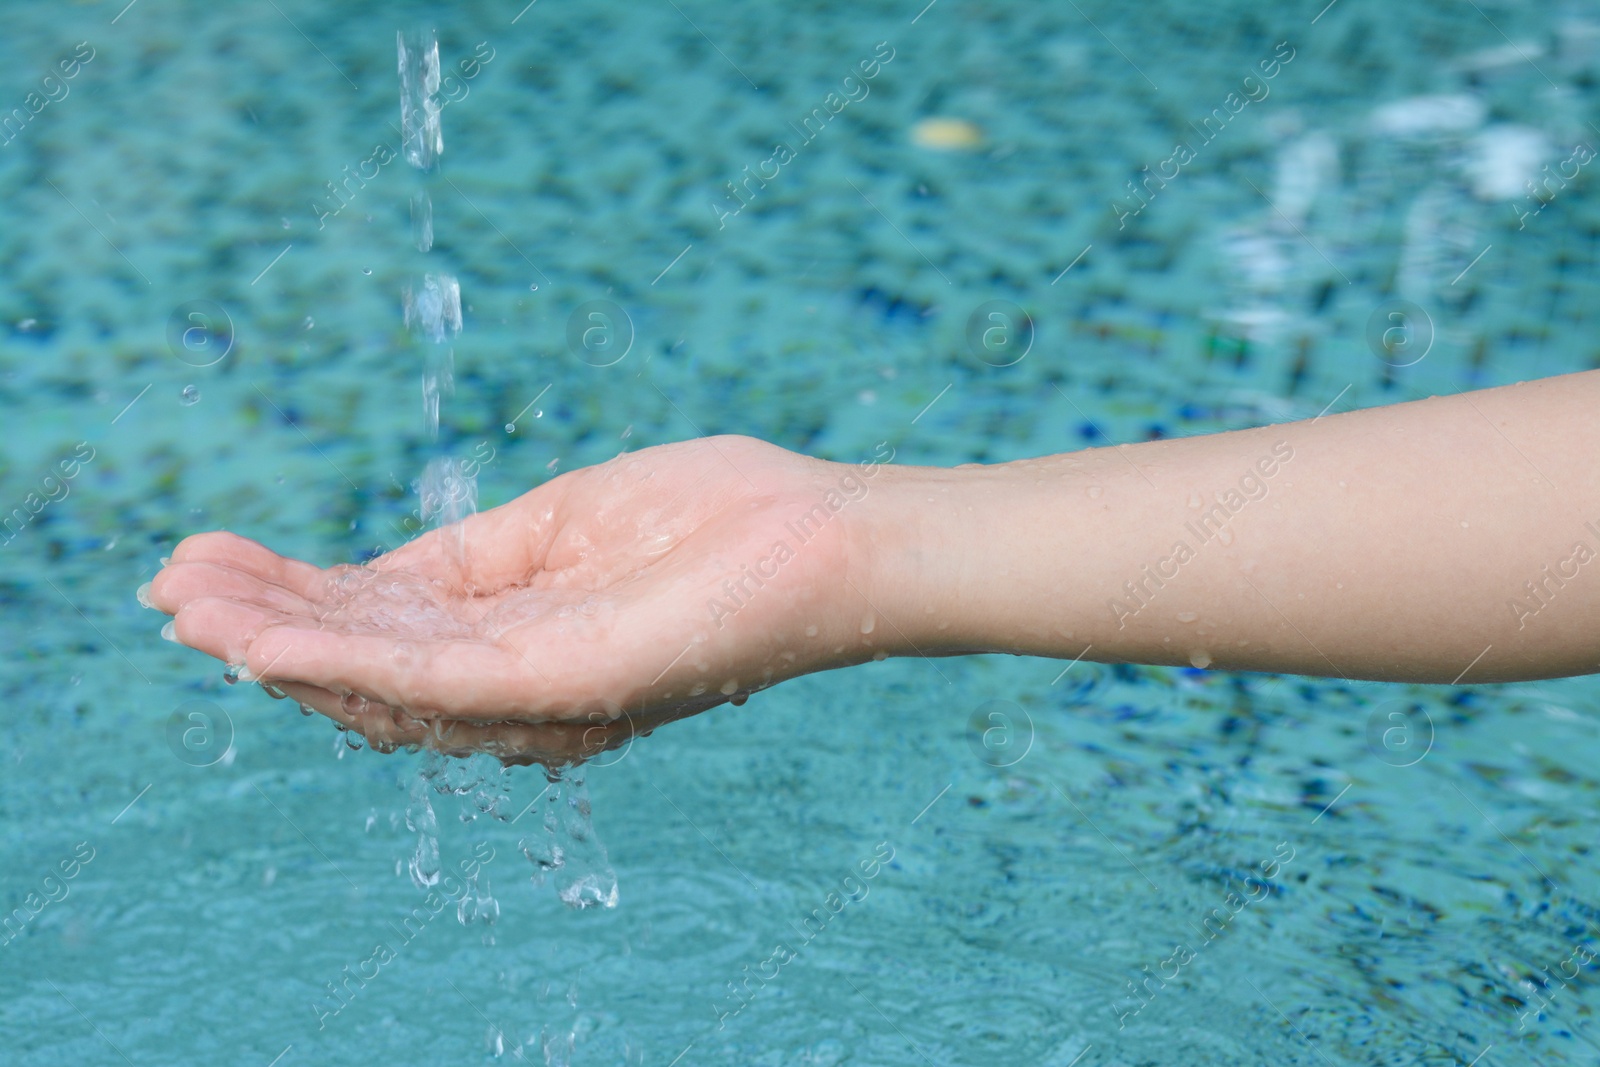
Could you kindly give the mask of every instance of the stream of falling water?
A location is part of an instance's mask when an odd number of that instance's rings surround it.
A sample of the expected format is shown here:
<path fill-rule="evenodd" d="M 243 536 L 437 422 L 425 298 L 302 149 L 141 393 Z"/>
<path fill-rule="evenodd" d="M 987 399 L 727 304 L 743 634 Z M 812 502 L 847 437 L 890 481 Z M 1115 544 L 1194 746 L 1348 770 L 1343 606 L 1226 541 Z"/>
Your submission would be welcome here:
<path fill-rule="evenodd" d="M 617 881 L 604 847 L 594 833 L 588 794 L 582 769 L 548 770 L 543 791 L 526 804 L 513 802 L 514 770 L 486 753 L 460 759 L 429 750 L 408 786 L 407 827 L 417 838 L 408 866 L 413 884 L 430 891 L 441 879 L 440 831 L 435 796 L 454 798 L 457 815 L 464 824 L 485 816 L 502 823 L 527 827 L 517 846 L 534 866 L 532 881 L 537 887 L 551 881 L 560 899 L 571 908 L 614 907 L 618 899 Z M 420 181 L 410 198 L 413 242 L 421 256 L 429 255 L 434 241 L 433 187 L 443 149 L 439 99 L 440 67 L 437 35 L 431 30 L 397 36 L 403 154 Z M 456 277 L 441 270 L 425 269 L 403 291 L 404 322 L 421 354 L 424 425 L 432 441 L 438 442 L 441 401 L 453 394 L 454 341 L 463 328 L 460 288 Z M 425 524 L 456 532 L 447 545 L 458 563 L 465 559 L 463 521 L 477 511 L 476 477 L 467 463 L 444 454 L 432 457 L 417 484 Z M 460 922 L 493 925 L 500 912 L 485 872 L 474 870 L 457 902 Z"/>

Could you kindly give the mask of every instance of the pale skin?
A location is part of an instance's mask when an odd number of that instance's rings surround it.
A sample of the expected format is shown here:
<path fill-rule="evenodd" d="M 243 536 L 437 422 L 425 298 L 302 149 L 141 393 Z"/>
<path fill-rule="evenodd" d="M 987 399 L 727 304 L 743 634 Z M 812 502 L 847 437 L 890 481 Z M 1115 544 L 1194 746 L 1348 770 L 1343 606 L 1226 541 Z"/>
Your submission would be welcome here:
<path fill-rule="evenodd" d="M 922 469 L 888 462 L 829 463 L 742 436 L 709 438 L 648 448 L 563 475 L 511 502 L 414 541 L 362 568 L 317 568 L 226 532 L 199 534 L 181 542 L 151 588 L 152 604 L 176 618 L 176 637 L 382 743 L 429 744 L 457 753 L 485 747 L 510 760 L 558 763 L 585 758 L 665 722 L 731 701 L 795 676 L 890 656 L 941 656 L 980 652 L 1446 684 L 1537 679 L 1600 672 L 1600 371 L 1252 429 L 1069 453 L 996 465 Z M 422 587 L 456 627 L 443 637 L 350 621 L 380 583 L 401 598 Z M 329 588 L 340 574 L 354 591 Z"/>

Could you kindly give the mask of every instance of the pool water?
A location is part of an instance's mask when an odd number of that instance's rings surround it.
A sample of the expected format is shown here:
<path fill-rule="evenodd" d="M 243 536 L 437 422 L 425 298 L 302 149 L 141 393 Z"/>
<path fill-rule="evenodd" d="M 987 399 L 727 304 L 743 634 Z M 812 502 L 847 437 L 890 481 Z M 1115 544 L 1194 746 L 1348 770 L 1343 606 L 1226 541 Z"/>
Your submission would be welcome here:
<path fill-rule="evenodd" d="M 1600 221 L 1589 160 L 1600 141 L 1600 4 L 1081 3 L 625 4 L 595 0 L 371 4 L 104 2 L 6 4 L 0 55 L 0 460 L 8 772 L 0 780 L 0 1063 L 55 1064 L 1032 1064 L 1593 1063 L 1598 1054 L 1600 688 L 1589 678 L 1529 685 L 1422 687 L 996 657 L 891 661 L 800 679 L 608 753 L 585 774 L 593 828 L 580 863 L 616 874 L 617 906 L 569 907 L 523 852 L 548 817 L 583 838 L 582 791 L 547 792 L 539 770 L 367 750 L 161 636 L 133 593 L 184 534 L 225 527 L 322 564 L 364 560 L 423 526 L 414 484 L 432 459 L 470 460 L 482 508 L 621 450 L 714 433 L 747 433 L 833 460 L 863 460 L 886 441 L 900 464 L 982 462 L 1299 418 L 1594 367 Z M 395 32 L 438 32 L 443 156 L 432 176 L 409 167 L 401 140 Z M 406 329 L 403 294 L 432 273 L 460 284 L 452 392 L 440 391 L 438 352 Z M 442 877 L 431 898 L 408 871 L 434 818 Z M 431 194 L 431 249 L 410 204 Z M 422 415 L 432 368 L 438 440 Z"/>

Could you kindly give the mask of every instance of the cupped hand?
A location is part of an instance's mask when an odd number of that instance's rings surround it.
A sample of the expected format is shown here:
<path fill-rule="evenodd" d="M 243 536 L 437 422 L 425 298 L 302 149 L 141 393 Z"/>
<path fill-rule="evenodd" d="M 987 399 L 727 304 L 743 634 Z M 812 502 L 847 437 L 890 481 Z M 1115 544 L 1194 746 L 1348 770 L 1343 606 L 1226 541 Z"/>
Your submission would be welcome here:
<path fill-rule="evenodd" d="M 589 728 L 624 717 L 650 723 L 701 711 L 802 673 L 869 660 L 888 643 L 853 562 L 864 554 L 863 502 L 882 476 L 880 463 L 830 464 L 745 437 L 716 437 L 649 448 L 561 476 L 509 503 L 432 532 L 363 566 L 315 567 L 229 533 L 206 533 L 183 540 L 149 589 L 152 605 L 173 616 L 178 640 L 222 660 L 245 666 L 251 678 L 278 686 L 345 724 L 451 721 L 462 738 L 472 723 L 561 723 Z M 420 726 L 393 727 L 396 739 L 416 736 Z M 351 713 L 358 699 L 383 711 Z"/>

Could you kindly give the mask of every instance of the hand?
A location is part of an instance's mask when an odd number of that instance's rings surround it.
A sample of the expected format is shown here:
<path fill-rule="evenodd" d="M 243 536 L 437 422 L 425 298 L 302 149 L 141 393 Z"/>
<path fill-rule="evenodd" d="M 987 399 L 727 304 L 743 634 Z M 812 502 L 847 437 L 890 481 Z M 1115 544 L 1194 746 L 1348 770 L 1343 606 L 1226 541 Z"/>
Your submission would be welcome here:
<path fill-rule="evenodd" d="M 626 716 L 644 721 L 693 714 L 799 674 L 867 660 L 884 645 L 884 627 L 874 627 L 863 578 L 850 568 L 865 553 L 858 515 L 881 465 L 820 462 L 747 437 L 718 437 L 649 448 L 561 476 L 510 503 L 428 534 L 362 567 L 317 568 L 228 533 L 199 534 L 182 542 L 151 586 L 151 602 L 174 618 L 178 640 L 225 661 L 245 664 L 249 677 L 313 697 L 305 702 L 326 714 L 367 723 L 344 709 L 346 693 L 413 720 L 576 724 L 585 729 Z"/>

